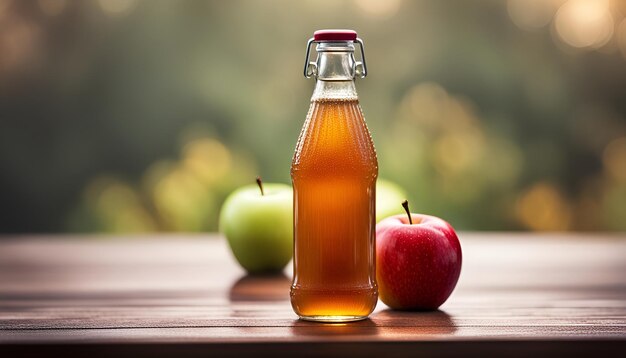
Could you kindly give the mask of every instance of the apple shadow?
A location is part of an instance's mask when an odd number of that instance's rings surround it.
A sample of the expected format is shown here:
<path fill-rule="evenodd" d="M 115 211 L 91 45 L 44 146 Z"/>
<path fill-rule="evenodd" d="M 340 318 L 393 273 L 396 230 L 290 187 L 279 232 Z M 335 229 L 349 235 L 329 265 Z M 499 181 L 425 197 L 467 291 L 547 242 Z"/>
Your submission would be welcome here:
<path fill-rule="evenodd" d="M 280 272 L 279 273 L 263 275 L 246 275 L 239 278 L 231 287 L 229 293 L 229 298 L 231 302 L 242 302 L 259 301 L 264 302 L 289 301 L 289 291 L 291 280 L 284 273 Z"/>
<path fill-rule="evenodd" d="M 433 335 L 452 334 L 456 332 L 457 328 L 453 318 L 445 312 L 440 310 L 420 311 L 407 311 L 395 310 L 387 308 L 381 311 L 374 313 L 371 317 L 374 322 L 380 327 L 392 327 L 400 329 L 405 328 L 410 328 L 411 332 L 418 335 Z"/>
<path fill-rule="evenodd" d="M 378 329 L 377 324 L 368 318 L 367 319 L 355 322 L 337 323 L 325 323 L 313 322 L 302 320 L 294 320 L 290 328 L 291 334 L 294 336 L 310 336 L 322 337 L 325 336 L 331 336 L 335 338 L 346 337 L 348 336 L 353 337 L 357 336 L 365 338 L 378 335 Z"/>

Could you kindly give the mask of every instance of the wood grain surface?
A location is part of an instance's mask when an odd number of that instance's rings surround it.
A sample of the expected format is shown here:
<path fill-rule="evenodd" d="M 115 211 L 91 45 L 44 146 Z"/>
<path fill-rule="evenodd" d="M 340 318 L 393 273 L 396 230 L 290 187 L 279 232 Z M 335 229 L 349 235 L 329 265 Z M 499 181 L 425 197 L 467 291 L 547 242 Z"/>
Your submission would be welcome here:
<path fill-rule="evenodd" d="M 223 239 L 216 235 L 96 236 L 32 236 L 6 237 L 0 241 L 0 356 L 39 356 L 47 354 L 74 356 L 226 356 L 235 355 L 278 356 L 355 355 L 392 357 L 409 355 L 462 356 L 506 355 L 581 356 L 608 354 L 626 355 L 626 239 L 625 235 L 581 234 L 544 235 L 501 233 L 460 233 L 465 260 L 459 284 L 449 300 L 436 312 L 399 312 L 388 309 L 381 301 L 369 320 L 350 324 L 317 324 L 298 320 L 289 304 L 290 267 L 280 276 L 250 277 L 236 264 Z"/>

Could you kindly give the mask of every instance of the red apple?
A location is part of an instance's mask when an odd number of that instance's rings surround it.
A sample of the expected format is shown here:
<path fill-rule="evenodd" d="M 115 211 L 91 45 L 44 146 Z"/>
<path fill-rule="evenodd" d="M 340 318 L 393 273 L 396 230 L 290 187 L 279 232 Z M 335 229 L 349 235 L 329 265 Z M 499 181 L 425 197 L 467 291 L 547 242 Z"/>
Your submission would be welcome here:
<path fill-rule="evenodd" d="M 432 216 L 413 213 L 409 214 L 408 204 L 405 200 L 404 204 L 407 214 L 393 216 L 380 221 L 376 227 L 376 265 L 380 299 L 390 308 L 406 310 L 427 310 L 436 309 L 445 302 L 454 289 L 460 275 L 462 260 L 461 247 L 457 236 L 452 226 L 442 219 Z"/>

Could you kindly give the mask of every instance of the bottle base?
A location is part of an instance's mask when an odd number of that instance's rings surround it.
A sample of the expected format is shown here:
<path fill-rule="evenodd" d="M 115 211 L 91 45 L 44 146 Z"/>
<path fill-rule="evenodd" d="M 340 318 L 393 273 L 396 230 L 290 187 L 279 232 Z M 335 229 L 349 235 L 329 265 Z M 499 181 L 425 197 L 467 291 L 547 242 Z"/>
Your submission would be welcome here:
<path fill-rule="evenodd" d="M 317 316 L 305 316 L 299 315 L 299 319 L 306 321 L 325 323 L 343 323 L 359 321 L 367 319 L 370 316 L 327 316 L 323 315 Z"/>
<path fill-rule="evenodd" d="M 364 287 L 358 287 L 335 289 L 314 289 L 292 286 L 291 293 L 291 302 L 294 312 L 303 320 L 319 322 L 336 323 L 357 321 L 366 319 L 373 311 L 379 298 L 376 286 Z"/>

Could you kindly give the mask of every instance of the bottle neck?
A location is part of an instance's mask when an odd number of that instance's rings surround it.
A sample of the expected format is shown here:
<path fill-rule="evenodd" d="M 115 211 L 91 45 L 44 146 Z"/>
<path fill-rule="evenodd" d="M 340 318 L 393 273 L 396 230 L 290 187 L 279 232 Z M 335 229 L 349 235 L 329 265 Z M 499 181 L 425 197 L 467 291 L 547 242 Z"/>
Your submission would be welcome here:
<path fill-rule="evenodd" d="M 315 75 L 316 81 L 316 86 L 311 100 L 328 99 L 333 99 L 354 100 L 358 99 L 354 80 L 356 72 L 356 63 L 354 57 L 354 45 L 347 42 L 318 43 L 317 49 L 318 55 L 316 63 L 317 70 Z"/>
<path fill-rule="evenodd" d="M 318 80 L 312 95 L 311 101 L 324 100 L 358 100 L 358 96 L 354 82 L 355 81 L 330 81 Z"/>

